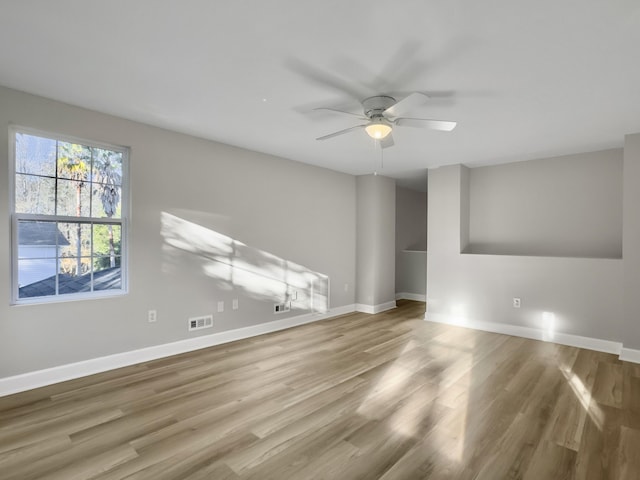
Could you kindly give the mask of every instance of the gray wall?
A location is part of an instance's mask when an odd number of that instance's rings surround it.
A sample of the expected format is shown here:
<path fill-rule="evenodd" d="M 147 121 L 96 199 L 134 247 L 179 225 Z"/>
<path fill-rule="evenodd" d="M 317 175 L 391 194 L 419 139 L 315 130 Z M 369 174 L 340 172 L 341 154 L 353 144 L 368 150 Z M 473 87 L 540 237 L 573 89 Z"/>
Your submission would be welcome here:
<path fill-rule="evenodd" d="M 469 198 L 465 191 L 468 178 L 473 175 L 465 166 L 455 165 L 429 171 L 428 253 L 427 272 L 427 319 L 466 324 L 488 323 L 539 329 L 545 329 L 544 312 L 555 313 L 555 332 L 621 342 L 623 333 L 623 261 L 619 259 L 553 257 L 508 255 L 460 254 L 465 244 L 464 225 L 469 223 Z M 521 297 L 521 309 L 513 309 L 512 297 Z"/>
<path fill-rule="evenodd" d="M 396 187 L 396 250 L 427 250 L 427 193 L 412 190 L 400 187 Z"/>
<path fill-rule="evenodd" d="M 474 168 L 469 170 L 469 192 L 470 212 L 468 252 L 497 254 L 618 258 L 622 258 L 622 175 L 623 149 L 616 149 L 590 153 L 486 167 Z"/>
<path fill-rule="evenodd" d="M 426 261 L 427 239 L 427 193 L 412 190 L 396 186 L 396 237 L 395 241 L 396 247 L 396 276 L 395 293 L 409 293 L 423 296 L 426 289 Z"/>
<path fill-rule="evenodd" d="M 273 302 L 258 295 L 260 288 L 241 288 L 214 276 L 207 261 L 193 252 L 171 246 L 163 235 L 163 219 L 172 218 L 223 234 L 246 244 L 256 255 L 274 262 L 289 261 L 331 278 L 330 307 L 354 305 L 356 193 L 355 177 L 168 131 L 77 108 L 0 87 L 0 124 L 5 131 L 0 140 L 0 205 L 5 218 L 0 227 L 0 330 L 0 378 L 16 374 L 279 319 L 306 312 L 294 309 L 290 314 L 273 315 Z M 115 298 L 24 306 L 10 306 L 10 234 L 8 180 L 7 129 L 10 123 L 86 139 L 131 147 L 130 294 Z M 214 329 L 187 333 L 187 317 L 214 313 Z M 158 321 L 152 325 L 146 321 L 148 309 L 157 309 Z M 218 300 L 225 300 L 225 313 L 215 313 Z M 231 298 L 239 298 L 240 310 L 231 311 Z"/>
<path fill-rule="evenodd" d="M 395 216 L 396 212 L 395 203 L 395 180 L 379 175 L 366 175 L 356 177 L 357 191 L 357 253 L 356 304 L 375 310 L 378 306 L 395 301 Z"/>
<path fill-rule="evenodd" d="M 640 349 L 640 134 L 625 136 L 624 159 L 624 218 L 623 241 L 624 275 L 624 321 L 623 336 L 625 346 L 636 349 Z M 640 362 L 640 357 L 636 360 Z"/>

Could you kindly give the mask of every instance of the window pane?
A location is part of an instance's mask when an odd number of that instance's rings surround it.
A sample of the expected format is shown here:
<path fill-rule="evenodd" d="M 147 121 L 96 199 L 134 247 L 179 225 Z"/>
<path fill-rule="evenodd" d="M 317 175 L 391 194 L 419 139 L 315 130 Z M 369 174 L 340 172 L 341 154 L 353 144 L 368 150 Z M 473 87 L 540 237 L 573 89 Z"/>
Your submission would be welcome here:
<path fill-rule="evenodd" d="M 107 217 L 112 218 L 121 218 L 121 187 L 116 185 L 95 183 L 92 186 L 92 209 L 91 216 L 97 218 L 103 218 Z"/>
<path fill-rule="evenodd" d="M 93 265 L 94 271 L 97 271 L 112 268 L 119 268 L 121 265 L 121 257 L 116 255 L 117 256 L 95 256 L 93 259 Z"/>
<path fill-rule="evenodd" d="M 68 242 L 60 230 L 55 222 L 27 221 L 20 221 L 18 224 L 18 255 L 20 259 L 55 258 L 59 248 L 68 244 Z"/>
<path fill-rule="evenodd" d="M 123 228 L 121 224 L 112 225 L 104 222 L 125 218 L 127 205 L 123 200 L 123 187 L 127 156 L 119 147 L 103 148 L 88 146 L 91 141 L 67 142 L 16 131 L 13 163 L 15 169 L 12 216 L 17 217 L 16 247 L 13 251 L 13 261 L 17 267 L 13 280 L 18 298 L 43 297 L 113 289 L 122 290 L 122 284 L 127 282 L 122 269 Z"/>
<path fill-rule="evenodd" d="M 20 174 L 16 174 L 15 191 L 15 211 L 18 213 L 25 213 L 50 215 L 55 213 L 55 179 L 51 178 Z"/>
<path fill-rule="evenodd" d="M 83 274 L 90 271 L 90 262 L 84 262 L 81 257 L 91 257 L 91 225 L 78 223 L 59 223 L 58 227 L 66 242 L 66 244 L 60 248 L 60 264 L 61 272 L 72 274 Z"/>
<path fill-rule="evenodd" d="M 15 169 L 17 173 L 26 173 L 54 177 L 56 169 L 56 140 L 18 133 L 16 136 L 16 150 Z"/>
<path fill-rule="evenodd" d="M 105 266 L 100 266 L 94 269 L 94 290 L 98 291 L 103 290 L 113 290 L 122 288 L 121 271 L 121 257 L 118 256 L 114 258 L 115 267 L 109 266 L 109 257 L 104 257 L 101 259 L 96 259 L 96 261 L 104 259 L 107 261 Z"/>
<path fill-rule="evenodd" d="M 59 260 L 59 273 L 72 276 L 77 276 L 76 272 L 80 269 L 81 276 L 90 273 L 91 269 L 91 264 L 90 257 L 61 257 Z"/>
<path fill-rule="evenodd" d="M 120 225 L 113 225 L 95 224 L 93 227 L 93 244 L 94 256 L 113 257 L 121 254 L 121 237 L 122 231 Z"/>
<path fill-rule="evenodd" d="M 44 296 L 55 295 L 56 263 L 56 259 L 23 259 L 18 261 L 18 276 L 19 298 L 26 298 Z"/>
<path fill-rule="evenodd" d="M 93 182 L 102 183 L 112 185 L 122 185 L 122 153 L 98 148 L 93 148 L 92 179 Z"/>
<path fill-rule="evenodd" d="M 59 294 L 69 294 L 81 292 L 90 292 L 92 276 L 91 271 L 91 257 L 81 257 L 77 259 L 61 259 L 58 275 L 58 286 Z M 82 265 L 81 270 L 83 273 L 79 275 L 76 274 L 76 262 Z M 73 264 L 71 269 L 63 264 L 70 261 Z"/>
<path fill-rule="evenodd" d="M 58 179 L 57 211 L 57 215 L 70 216 L 81 216 L 88 217 L 90 210 L 90 184 L 85 182 Z"/>
<path fill-rule="evenodd" d="M 88 181 L 91 168 L 91 148 L 82 145 L 63 142 L 59 142 L 58 147 L 58 156 L 57 169 L 59 177 L 81 181 Z"/>

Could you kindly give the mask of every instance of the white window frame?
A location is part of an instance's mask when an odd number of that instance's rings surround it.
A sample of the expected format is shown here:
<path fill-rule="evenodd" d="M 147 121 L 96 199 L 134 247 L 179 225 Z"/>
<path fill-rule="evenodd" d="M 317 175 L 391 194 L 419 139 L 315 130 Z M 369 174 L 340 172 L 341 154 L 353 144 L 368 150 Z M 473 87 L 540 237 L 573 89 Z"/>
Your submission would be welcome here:
<path fill-rule="evenodd" d="M 9 128 L 9 181 L 11 228 L 11 305 L 20 305 L 53 303 L 122 296 L 128 294 L 128 267 L 129 247 L 128 236 L 130 212 L 129 189 L 129 148 L 31 128 L 11 124 Z M 62 142 L 66 142 L 122 153 L 121 206 L 121 213 L 118 219 L 103 217 L 82 217 L 55 215 L 16 213 L 15 195 L 16 181 L 16 134 L 26 134 L 50 139 Z M 117 289 L 82 292 L 35 297 L 19 298 L 18 273 L 18 259 L 19 255 L 18 234 L 18 224 L 19 220 L 65 222 L 89 224 L 106 224 L 121 225 L 121 245 L 120 260 L 121 288 Z M 93 242 L 91 254 L 93 258 Z"/>

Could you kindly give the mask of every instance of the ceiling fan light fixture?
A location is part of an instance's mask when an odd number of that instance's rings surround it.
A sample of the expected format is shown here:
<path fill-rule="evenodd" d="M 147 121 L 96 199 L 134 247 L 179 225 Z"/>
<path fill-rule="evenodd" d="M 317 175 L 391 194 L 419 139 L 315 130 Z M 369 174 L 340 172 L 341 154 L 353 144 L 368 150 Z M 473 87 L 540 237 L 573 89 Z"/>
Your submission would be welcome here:
<path fill-rule="evenodd" d="M 370 137 L 377 140 L 380 140 L 386 137 L 392 131 L 392 127 L 388 124 L 383 122 L 372 122 L 365 127 L 365 130 Z"/>

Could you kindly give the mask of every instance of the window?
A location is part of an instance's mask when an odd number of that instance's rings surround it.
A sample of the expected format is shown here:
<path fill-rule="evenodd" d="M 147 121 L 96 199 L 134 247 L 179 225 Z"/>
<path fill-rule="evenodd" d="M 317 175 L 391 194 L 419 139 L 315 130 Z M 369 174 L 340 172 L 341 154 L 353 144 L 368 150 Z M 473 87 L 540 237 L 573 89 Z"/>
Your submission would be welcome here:
<path fill-rule="evenodd" d="M 12 155 L 12 223 L 13 303 L 27 303 L 122 294 L 126 292 L 126 271 L 127 181 L 128 149 L 50 135 L 23 129 L 15 129 L 11 131 Z"/>

